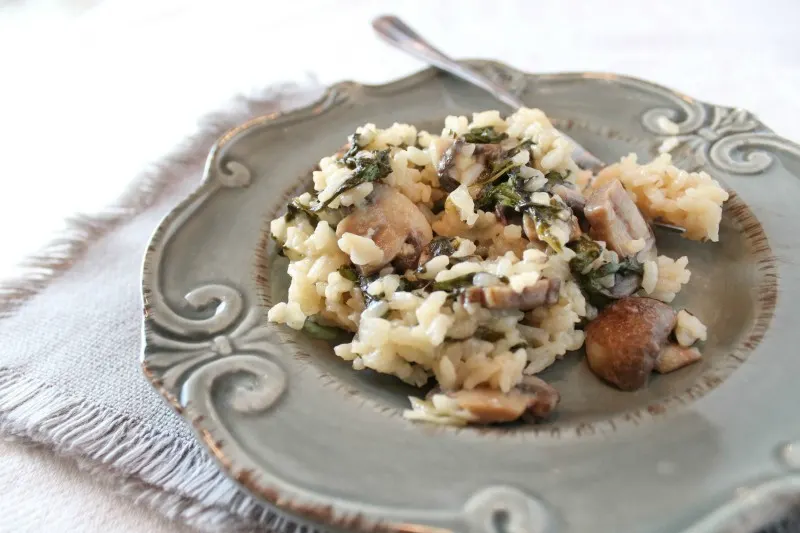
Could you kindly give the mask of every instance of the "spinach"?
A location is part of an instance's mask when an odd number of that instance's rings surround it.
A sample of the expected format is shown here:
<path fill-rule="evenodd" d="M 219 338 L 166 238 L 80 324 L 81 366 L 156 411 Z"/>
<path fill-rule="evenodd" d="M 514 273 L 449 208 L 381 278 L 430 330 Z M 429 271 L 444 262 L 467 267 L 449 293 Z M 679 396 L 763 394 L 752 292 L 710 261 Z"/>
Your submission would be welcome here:
<path fill-rule="evenodd" d="M 508 157 L 512 157 L 524 150 L 529 150 L 536 143 L 530 139 L 525 139 L 506 153 Z"/>
<path fill-rule="evenodd" d="M 418 278 L 410 279 L 406 277 L 401 277 L 399 285 L 397 291 L 407 292 L 411 292 L 417 290 L 422 290 L 426 288 L 431 282 L 427 280 L 417 279 Z"/>
<path fill-rule="evenodd" d="M 359 282 L 359 277 L 356 271 L 351 267 L 347 265 L 343 265 L 338 269 L 338 273 L 344 278 L 352 282 Z"/>
<path fill-rule="evenodd" d="M 552 234 L 551 229 L 554 223 L 559 220 L 559 215 L 562 210 L 555 206 L 545 206 L 534 204 L 529 204 L 525 211 L 530 215 L 534 222 L 537 236 L 551 247 L 559 254 L 562 250 L 562 246 L 559 240 Z"/>
<path fill-rule="evenodd" d="M 326 207 L 336 198 L 346 191 L 363 183 L 374 182 L 382 179 L 392 172 L 389 154 L 389 149 L 372 152 L 372 157 L 361 157 L 355 158 L 355 166 L 352 175 L 335 190 L 332 196 L 323 202 L 319 202 L 312 207 L 310 211 L 317 212 Z"/>
<path fill-rule="evenodd" d="M 505 338 L 505 334 L 501 332 L 496 331 L 483 326 L 479 326 L 476 330 L 473 336 L 476 338 L 489 342 L 495 343 L 504 338 Z"/>
<path fill-rule="evenodd" d="M 359 287 L 362 293 L 364 299 L 367 306 L 373 302 L 379 300 L 379 298 L 370 294 L 367 289 L 370 283 L 377 280 L 379 278 L 379 274 L 375 274 L 368 276 L 359 276 L 358 279 Z"/>
<path fill-rule="evenodd" d="M 512 175 L 508 180 L 496 185 L 488 184 L 477 194 L 476 206 L 484 211 L 498 207 L 511 208 L 524 214 L 528 214 L 534 221 L 536 232 L 540 239 L 548 244 L 557 252 L 561 252 L 562 246 L 560 242 L 550 231 L 553 224 L 561 220 L 566 207 L 555 203 L 546 206 L 531 203 L 526 193 L 520 189 L 521 184 L 516 175 Z"/>
<path fill-rule="evenodd" d="M 515 188 L 515 183 L 510 180 L 495 185 L 490 183 L 484 186 L 478 194 L 476 201 L 476 206 L 481 209 L 486 210 L 491 210 L 494 206 L 499 205 L 503 207 L 509 207 L 519 211 L 521 207 L 525 204 L 525 199 L 521 193 Z"/>
<path fill-rule="evenodd" d="M 500 133 L 495 131 L 494 127 L 490 126 L 485 127 L 471 129 L 468 133 L 464 134 L 463 138 L 465 142 L 480 144 L 497 143 L 509 137 L 506 133 Z"/>
<path fill-rule="evenodd" d="M 285 218 L 287 223 L 293 221 L 296 217 L 301 215 L 306 216 L 310 224 L 315 227 L 318 223 L 320 219 L 313 211 L 312 209 L 303 205 L 295 198 L 287 206 L 287 211 Z"/>
<path fill-rule="evenodd" d="M 601 253 L 599 245 L 587 237 L 583 237 L 574 245 L 574 249 L 578 255 L 570 261 L 570 267 L 579 285 L 591 303 L 598 307 L 602 307 L 618 296 L 613 295 L 611 290 L 600 281 L 610 275 L 615 275 L 617 283 L 623 277 L 633 275 L 641 275 L 644 267 L 633 257 L 625 259 L 619 262 L 609 262 L 584 274 L 583 270 L 595 260 L 590 258 Z"/>
<path fill-rule="evenodd" d="M 550 185 L 554 185 L 564 183 L 568 174 L 565 176 L 558 172 L 554 171 L 551 171 L 544 175 Z"/>
<path fill-rule="evenodd" d="M 471 273 L 445 281 L 438 282 L 434 282 L 432 286 L 432 291 L 437 291 L 454 292 L 472 286 L 472 280 L 475 273 Z"/>
<path fill-rule="evenodd" d="M 500 159 L 492 162 L 488 173 L 486 173 L 487 177 L 478 180 L 478 184 L 487 184 L 493 182 L 516 167 L 516 165 L 509 159 Z"/>
<path fill-rule="evenodd" d="M 343 164 L 349 168 L 354 169 L 356 166 L 356 155 L 362 149 L 359 145 L 360 135 L 359 133 L 353 133 L 349 138 L 350 146 L 346 153 L 342 156 L 340 160 Z"/>
<path fill-rule="evenodd" d="M 577 275 L 582 275 L 583 271 L 598 258 L 600 257 L 602 250 L 599 244 L 583 233 L 579 239 L 569 246 L 577 255 L 571 259 L 569 263 L 571 271 Z"/>
<path fill-rule="evenodd" d="M 455 251 L 452 241 L 449 237 L 437 236 L 427 245 L 424 254 L 427 259 L 428 260 L 441 255 L 451 256 Z"/>
<path fill-rule="evenodd" d="M 303 330 L 306 334 L 318 339 L 330 341 L 337 339 L 344 331 L 343 329 L 336 327 L 322 325 L 307 318 L 304 323 Z"/>

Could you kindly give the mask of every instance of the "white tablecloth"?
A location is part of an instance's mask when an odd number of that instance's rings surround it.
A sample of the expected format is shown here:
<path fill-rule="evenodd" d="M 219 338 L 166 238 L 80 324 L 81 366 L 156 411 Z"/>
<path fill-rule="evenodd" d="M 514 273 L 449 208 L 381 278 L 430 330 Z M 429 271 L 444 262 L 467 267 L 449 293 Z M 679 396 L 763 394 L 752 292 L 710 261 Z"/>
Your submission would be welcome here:
<path fill-rule="evenodd" d="M 348 78 L 377 83 L 417 70 L 421 65 L 375 40 L 369 24 L 372 17 L 387 12 L 398 13 L 441 48 L 455 56 L 495 58 L 530 71 L 592 70 L 617 72 L 647 78 L 707 101 L 748 108 L 784 137 L 800 140 L 800 38 L 795 25 L 800 16 L 800 2 L 789 0 L 706 2 L 687 0 L 653 3 L 636 0 L 600 2 L 482 1 L 435 2 L 345 1 L 333 3 L 229 1 L 209 4 L 188 0 L 48 0 L 0 2 L 0 195 L 0 224 L 4 248 L 0 256 L 0 277 L 14 274 L 16 260 L 39 247 L 69 213 L 90 212 L 110 202 L 139 171 L 192 131 L 198 117 L 236 93 L 250 91 L 278 81 L 314 78 L 325 84 Z M 0 531 L 181 531 L 129 502 L 107 495 L 96 481 L 41 450 L 27 450 L 11 443 L 0 447 Z"/>

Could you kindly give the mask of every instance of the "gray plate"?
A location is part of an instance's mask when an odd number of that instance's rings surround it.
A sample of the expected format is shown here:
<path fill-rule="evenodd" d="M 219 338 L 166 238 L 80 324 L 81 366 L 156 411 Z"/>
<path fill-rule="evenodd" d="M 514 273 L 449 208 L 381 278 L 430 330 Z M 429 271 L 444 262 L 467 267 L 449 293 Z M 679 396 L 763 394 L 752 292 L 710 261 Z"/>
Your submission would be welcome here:
<path fill-rule="evenodd" d="M 330 346 L 265 322 L 265 309 L 286 296 L 286 262 L 276 257 L 265 231 L 268 221 L 284 209 L 287 198 L 303 187 L 309 168 L 322 156 L 334 152 L 357 126 L 369 121 L 386 127 L 396 120 L 438 130 L 445 116 L 499 107 L 483 92 L 429 69 L 384 86 L 335 85 L 314 105 L 285 115 L 258 118 L 224 135 L 210 152 L 202 186 L 167 217 L 153 236 L 144 264 L 145 345 L 142 363 L 146 376 L 189 423 L 223 469 L 248 490 L 300 520 L 335 528 L 421 532 L 437 529 L 455 531 L 671 532 L 752 531 L 800 500 L 800 443 L 800 403 L 798 339 L 800 225 L 793 214 L 800 196 L 800 147 L 775 135 L 747 111 L 705 104 L 648 82 L 609 74 L 530 75 L 496 63 L 474 62 L 476 66 L 555 118 L 557 124 L 607 162 L 633 151 L 648 159 L 667 135 L 657 118 L 664 116 L 678 123 L 683 144 L 677 159 L 680 166 L 705 169 L 734 192 L 724 211 L 720 243 L 699 244 L 660 234 L 659 250 L 674 257 L 687 254 L 693 278 L 676 303 L 696 313 L 710 328 L 702 362 L 667 376 L 654 377 L 648 389 L 627 394 L 605 386 L 590 374 L 580 354 L 569 355 L 544 375 L 564 396 L 556 417 L 543 425 L 496 429 L 433 427 L 401 419 L 411 389 L 388 377 L 354 370 L 333 355 Z"/>

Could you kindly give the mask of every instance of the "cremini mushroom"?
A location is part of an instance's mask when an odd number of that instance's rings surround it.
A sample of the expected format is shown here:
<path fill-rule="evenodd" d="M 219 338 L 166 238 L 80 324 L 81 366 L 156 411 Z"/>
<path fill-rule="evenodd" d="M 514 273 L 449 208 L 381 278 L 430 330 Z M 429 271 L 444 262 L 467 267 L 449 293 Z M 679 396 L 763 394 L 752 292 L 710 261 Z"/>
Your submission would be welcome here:
<path fill-rule="evenodd" d="M 544 278 L 525 288 L 521 292 L 517 292 L 508 286 L 500 285 L 483 287 L 475 286 L 467 288 L 463 294 L 463 302 L 468 303 L 476 303 L 488 309 L 518 309 L 524 311 L 547 305 L 553 305 L 558 302 L 561 283 L 561 279 L 554 279 Z"/>
<path fill-rule="evenodd" d="M 561 199 L 574 213 L 583 214 L 586 203 L 586 199 L 583 194 L 574 187 L 574 185 L 565 183 L 560 183 L 552 186 L 551 191 L 559 196 Z"/>
<path fill-rule="evenodd" d="M 467 143 L 462 139 L 458 139 L 447 147 L 438 160 L 437 171 L 442 187 L 449 192 L 460 184 L 469 186 L 477 182 L 481 177 L 485 175 L 492 162 L 505 153 L 500 144 L 479 144 Z M 433 149 L 438 151 L 446 145 L 441 142 Z"/>
<path fill-rule="evenodd" d="M 651 228 L 634 202 L 630 197 L 619 180 L 613 180 L 592 193 L 585 205 L 584 213 L 591 227 L 590 234 L 593 239 L 606 242 L 608 248 L 625 257 L 629 257 L 641 252 L 655 256 L 655 237 Z M 633 241 L 644 241 L 643 246 L 634 247 Z"/>
<path fill-rule="evenodd" d="M 587 361 L 591 370 L 599 377 L 623 390 L 629 391 L 639 389 L 645 385 L 676 323 L 676 313 L 671 307 L 655 299 L 639 297 L 629 297 L 615 302 L 602 311 L 596 319 L 590 322 L 586 329 L 586 349 Z"/>
<path fill-rule="evenodd" d="M 350 233 L 371 239 L 384 252 L 381 260 L 359 267 L 364 275 L 374 273 L 397 258 L 408 263 L 415 263 L 421 251 L 432 239 L 431 227 L 424 215 L 407 197 L 392 187 L 376 183 L 372 193 L 368 196 L 364 205 L 358 207 L 349 215 L 340 221 L 336 230 L 337 237 Z"/>
<path fill-rule="evenodd" d="M 701 354 L 697 348 L 692 348 L 684 347 L 678 344 L 672 343 L 663 348 L 655 363 L 655 370 L 662 374 L 672 372 L 691 364 L 697 361 L 701 358 Z"/>
<path fill-rule="evenodd" d="M 474 416 L 473 422 L 483 424 L 510 422 L 518 419 L 527 413 L 537 418 L 543 418 L 549 415 L 557 405 L 560 398 L 559 393 L 551 386 L 539 378 L 527 375 L 519 385 L 507 393 L 497 390 L 481 388 L 451 392 L 447 395 L 457 401 L 460 408 L 464 409 Z"/>

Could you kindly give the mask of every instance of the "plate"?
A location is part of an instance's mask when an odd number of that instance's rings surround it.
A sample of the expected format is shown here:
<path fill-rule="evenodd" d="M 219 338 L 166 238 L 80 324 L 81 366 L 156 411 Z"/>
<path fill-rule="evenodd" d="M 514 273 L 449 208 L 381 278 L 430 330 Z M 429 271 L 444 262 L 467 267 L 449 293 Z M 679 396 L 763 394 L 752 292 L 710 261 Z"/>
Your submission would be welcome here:
<path fill-rule="evenodd" d="M 705 170 L 735 193 L 725 207 L 719 243 L 699 244 L 659 234 L 659 249 L 674 257 L 687 254 L 693 277 L 675 304 L 690 308 L 710 328 L 702 362 L 670 375 L 654 377 L 649 387 L 633 394 L 610 389 L 590 374 L 580 353 L 568 355 L 544 375 L 563 394 L 557 416 L 547 423 L 503 429 L 434 427 L 401 418 L 409 394 L 419 393 L 389 377 L 354 371 L 328 345 L 266 322 L 266 309 L 286 297 L 286 262 L 278 257 L 267 233 L 268 221 L 284 210 L 288 198 L 307 185 L 309 168 L 324 155 L 333 153 L 356 127 L 369 121 L 384 126 L 396 121 L 432 128 L 448 115 L 498 108 L 498 103 L 481 91 L 431 69 L 386 85 L 337 84 L 313 105 L 287 114 L 257 118 L 226 133 L 210 152 L 201 186 L 161 222 L 146 253 L 143 274 L 145 344 L 141 363 L 148 379 L 187 421 L 223 469 L 244 488 L 300 522 L 333 529 L 409 532 L 601 531 L 626 532 L 730 531 L 746 522 L 755 530 L 800 500 L 800 402 L 798 340 L 800 225 L 793 213 L 800 198 L 800 146 L 778 137 L 748 111 L 707 104 L 645 81 L 611 74 L 527 74 L 494 62 L 469 63 L 556 119 L 554 123 L 607 162 L 633 151 L 649 159 L 664 140 L 674 135 L 664 117 L 678 125 L 677 166 Z"/>

